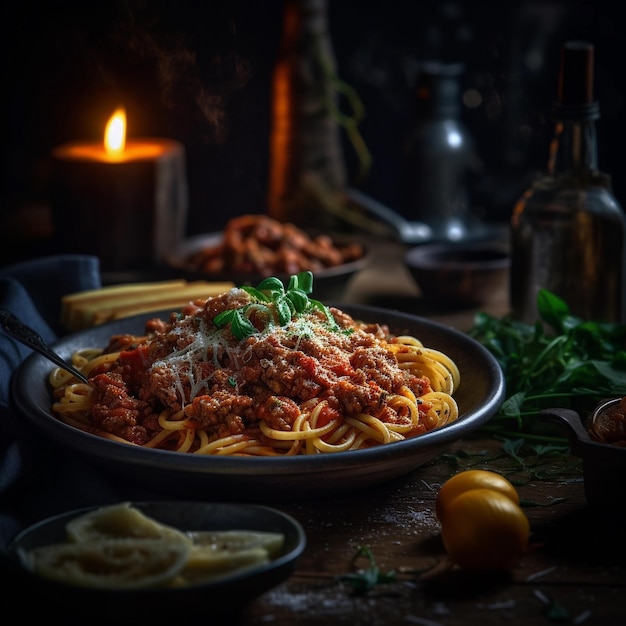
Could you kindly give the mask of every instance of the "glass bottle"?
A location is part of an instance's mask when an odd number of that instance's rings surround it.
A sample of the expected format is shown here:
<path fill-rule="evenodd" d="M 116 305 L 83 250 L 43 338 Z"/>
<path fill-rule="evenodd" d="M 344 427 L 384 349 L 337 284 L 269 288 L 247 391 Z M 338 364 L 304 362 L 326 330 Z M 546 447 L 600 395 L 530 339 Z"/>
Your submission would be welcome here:
<path fill-rule="evenodd" d="M 584 319 L 624 322 L 626 314 L 626 218 L 622 208 L 613 194 L 610 176 L 598 169 L 597 144 L 595 122 L 599 117 L 599 105 L 593 96 L 594 46 L 588 42 L 570 41 L 565 44 L 561 52 L 557 98 L 554 105 L 555 131 L 550 147 L 547 173 L 537 179 L 515 204 L 511 220 L 511 255 L 510 300 L 513 317 L 523 322 L 532 323 L 537 319 L 537 294 L 542 287 L 566 300 L 573 314 Z"/>

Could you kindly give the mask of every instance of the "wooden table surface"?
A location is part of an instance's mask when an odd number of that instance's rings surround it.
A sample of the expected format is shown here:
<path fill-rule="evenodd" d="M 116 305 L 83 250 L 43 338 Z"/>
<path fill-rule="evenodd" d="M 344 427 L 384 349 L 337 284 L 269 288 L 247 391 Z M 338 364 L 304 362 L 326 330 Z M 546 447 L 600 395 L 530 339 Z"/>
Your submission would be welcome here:
<path fill-rule="evenodd" d="M 231 626 L 326 626 L 340 624 L 376 626 L 401 625 L 440 626 L 510 624 L 572 624 L 609 625 L 626 624 L 626 519 L 624 514 L 599 510 L 586 503 L 581 465 L 575 457 L 519 462 L 503 453 L 500 443 L 479 436 L 458 442 L 428 464 L 404 476 L 377 487 L 341 496 L 272 505 L 297 519 L 306 531 L 307 545 L 290 578 L 248 603 L 243 597 L 240 610 L 221 619 L 207 606 L 207 620 L 201 624 L 227 624 Z M 531 549 L 508 574 L 465 572 L 451 565 L 442 544 L 439 523 L 434 514 L 435 497 L 442 483 L 458 471 L 476 467 L 504 472 L 516 485 L 531 526 Z M 372 246 L 373 264 L 352 279 L 342 299 L 349 303 L 371 304 L 410 312 L 467 332 L 478 309 L 457 310 L 439 307 L 423 298 L 402 262 L 403 246 L 381 240 Z M 377 585 L 366 593 L 357 593 L 339 578 L 368 566 L 364 558 L 356 558 L 360 547 L 369 549 L 381 573 L 396 572 L 395 581 Z M 507 288 L 505 284 L 479 309 L 500 316 L 508 311 Z"/>
<path fill-rule="evenodd" d="M 499 443 L 482 438 L 462 440 L 428 464 L 403 477 L 373 489 L 329 499 L 281 504 L 276 507 L 297 519 L 305 529 L 308 544 L 291 577 L 244 608 L 240 614 L 228 617 L 224 623 L 240 626 L 257 624 L 313 626 L 333 624 L 452 626 L 464 624 L 563 624 L 615 625 L 626 623 L 626 518 L 621 514 L 595 509 L 586 502 L 580 461 L 572 456 L 530 464 L 525 468 L 503 453 Z M 509 574 L 466 572 L 451 566 L 441 541 L 439 523 L 434 514 L 434 501 L 440 485 L 457 471 L 475 467 L 504 472 L 516 484 L 531 527 L 531 549 Z M 352 280 L 346 293 L 345 301 L 399 308 L 465 331 L 471 327 L 476 310 L 449 310 L 428 306 L 402 264 L 402 247 L 383 242 L 375 247 L 375 263 Z M 338 578 L 368 566 L 366 559 L 356 557 L 360 547 L 368 548 L 381 572 L 396 571 L 396 581 L 379 585 L 362 595 Z M 509 310 L 506 285 L 480 308 L 497 316 Z"/>

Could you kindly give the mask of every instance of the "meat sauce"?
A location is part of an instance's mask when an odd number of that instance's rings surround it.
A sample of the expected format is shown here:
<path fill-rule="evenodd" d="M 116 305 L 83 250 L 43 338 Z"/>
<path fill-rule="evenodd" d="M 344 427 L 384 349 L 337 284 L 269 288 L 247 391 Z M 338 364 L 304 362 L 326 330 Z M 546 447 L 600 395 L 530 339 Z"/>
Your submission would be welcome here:
<path fill-rule="evenodd" d="M 588 431 L 591 437 L 595 440 L 604 443 L 626 447 L 626 396 L 619 401 L 607 408 L 596 416 Z"/>
<path fill-rule="evenodd" d="M 271 429 L 289 430 L 295 419 L 305 410 L 325 399 L 326 404 L 319 417 L 318 426 L 341 416 L 367 413 L 389 423 L 410 423 L 410 416 L 391 408 L 385 400 L 406 385 L 418 396 L 431 391 L 429 380 L 399 368 L 396 358 L 387 347 L 388 330 L 385 326 L 360 324 L 341 311 L 330 308 L 336 324 L 332 327 L 322 311 L 314 308 L 294 318 L 287 325 L 262 328 L 260 319 L 250 318 L 260 331 L 241 340 L 234 337 L 229 327 L 218 328 L 212 321 L 218 313 L 251 303 L 250 295 L 242 289 L 233 289 L 227 293 L 211 298 L 202 306 L 192 305 L 180 315 L 173 314 L 169 321 L 155 319 L 148 322 L 145 336 L 117 335 L 112 337 L 104 352 L 120 352 L 118 359 L 92 372 L 92 420 L 96 427 L 140 445 L 144 444 L 162 429 L 158 422 L 159 414 L 184 411 L 187 427 L 204 430 L 213 440 L 253 428 L 263 419 Z"/>

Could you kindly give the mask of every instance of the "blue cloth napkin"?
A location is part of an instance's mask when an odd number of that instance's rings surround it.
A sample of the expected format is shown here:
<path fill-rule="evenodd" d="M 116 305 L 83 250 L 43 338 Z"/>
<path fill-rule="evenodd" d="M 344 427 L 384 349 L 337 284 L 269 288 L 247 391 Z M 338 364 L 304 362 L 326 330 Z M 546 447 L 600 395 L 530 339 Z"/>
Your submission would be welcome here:
<path fill-rule="evenodd" d="M 11 379 L 17 367 L 32 351 L 0 330 L 0 551 L 23 528 L 41 519 L 70 509 L 134 499 L 154 499 L 152 494 L 129 491 L 128 485 L 121 485 L 84 461 L 75 458 L 23 424 L 18 414 L 11 409 L 10 390 Z M 0 268 L 0 307 L 9 310 L 34 330 L 51 346 L 65 332 L 60 325 L 61 297 L 66 294 L 102 287 L 98 257 L 83 255 L 60 255 L 35 260 Z"/>

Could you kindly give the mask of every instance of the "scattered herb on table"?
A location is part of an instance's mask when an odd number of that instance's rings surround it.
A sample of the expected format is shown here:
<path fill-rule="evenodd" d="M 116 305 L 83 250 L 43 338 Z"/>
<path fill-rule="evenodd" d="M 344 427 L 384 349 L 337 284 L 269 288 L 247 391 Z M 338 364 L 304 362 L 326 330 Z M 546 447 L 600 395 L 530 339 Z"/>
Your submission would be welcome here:
<path fill-rule="evenodd" d="M 455 473 L 470 469 L 485 469 L 498 472 L 507 478 L 518 487 L 534 481 L 561 479 L 578 479 L 582 474 L 582 463 L 580 459 L 571 455 L 571 450 L 565 438 L 558 438 L 559 443 L 544 444 L 533 439 L 527 439 L 522 435 L 512 438 L 501 436 L 495 429 L 489 432 L 489 439 L 494 442 L 494 446 L 487 449 L 474 449 L 470 451 L 462 447 L 436 457 L 431 463 L 444 463 L 452 468 Z M 556 497 L 542 503 L 524 500 L 523 506 L 542 506 L 556 504 L 561 500 Z M 486 435 L 482 430 L 482 436 Z M 476 435 L 481 436 L 480 432 Z"/>
<path fill-rule="evenodd" d="M 572 315 L 567 302 L 545 289 L 539 292 L 537 300 L 539 319 L 535 324 L 527 324 L 515 320 L 509 315 L 497 318 L 483 312 L 478 313 L 468 334 L 485 346 L 496 358 L 503 371 L 507 387 L 507 396 L 499 411 L 489 423 L 480 430 L 504 437 L 522 436 L 527 439 L 544 440 L 543 430 L 537 418 L 541 409 L 558 407 L 576 410 L 583 418 L 605 398 L 626 396 L 626 324 L 584 320 Z"/>
<path fill-rule="evenodd" d="M 364 593 L 372 589 L 377 585 L 396 581 L 397 577 L 395 570 L 385 572 L 381 572 L 370 549 L 366 547 L 360 546 L 358 550 L 355 558 L 363 557 L 367 558 L 368 566 L 356 573 L 345 574 L 337 577 L 338 581 L 347 583 L 358 593 Z"/>

